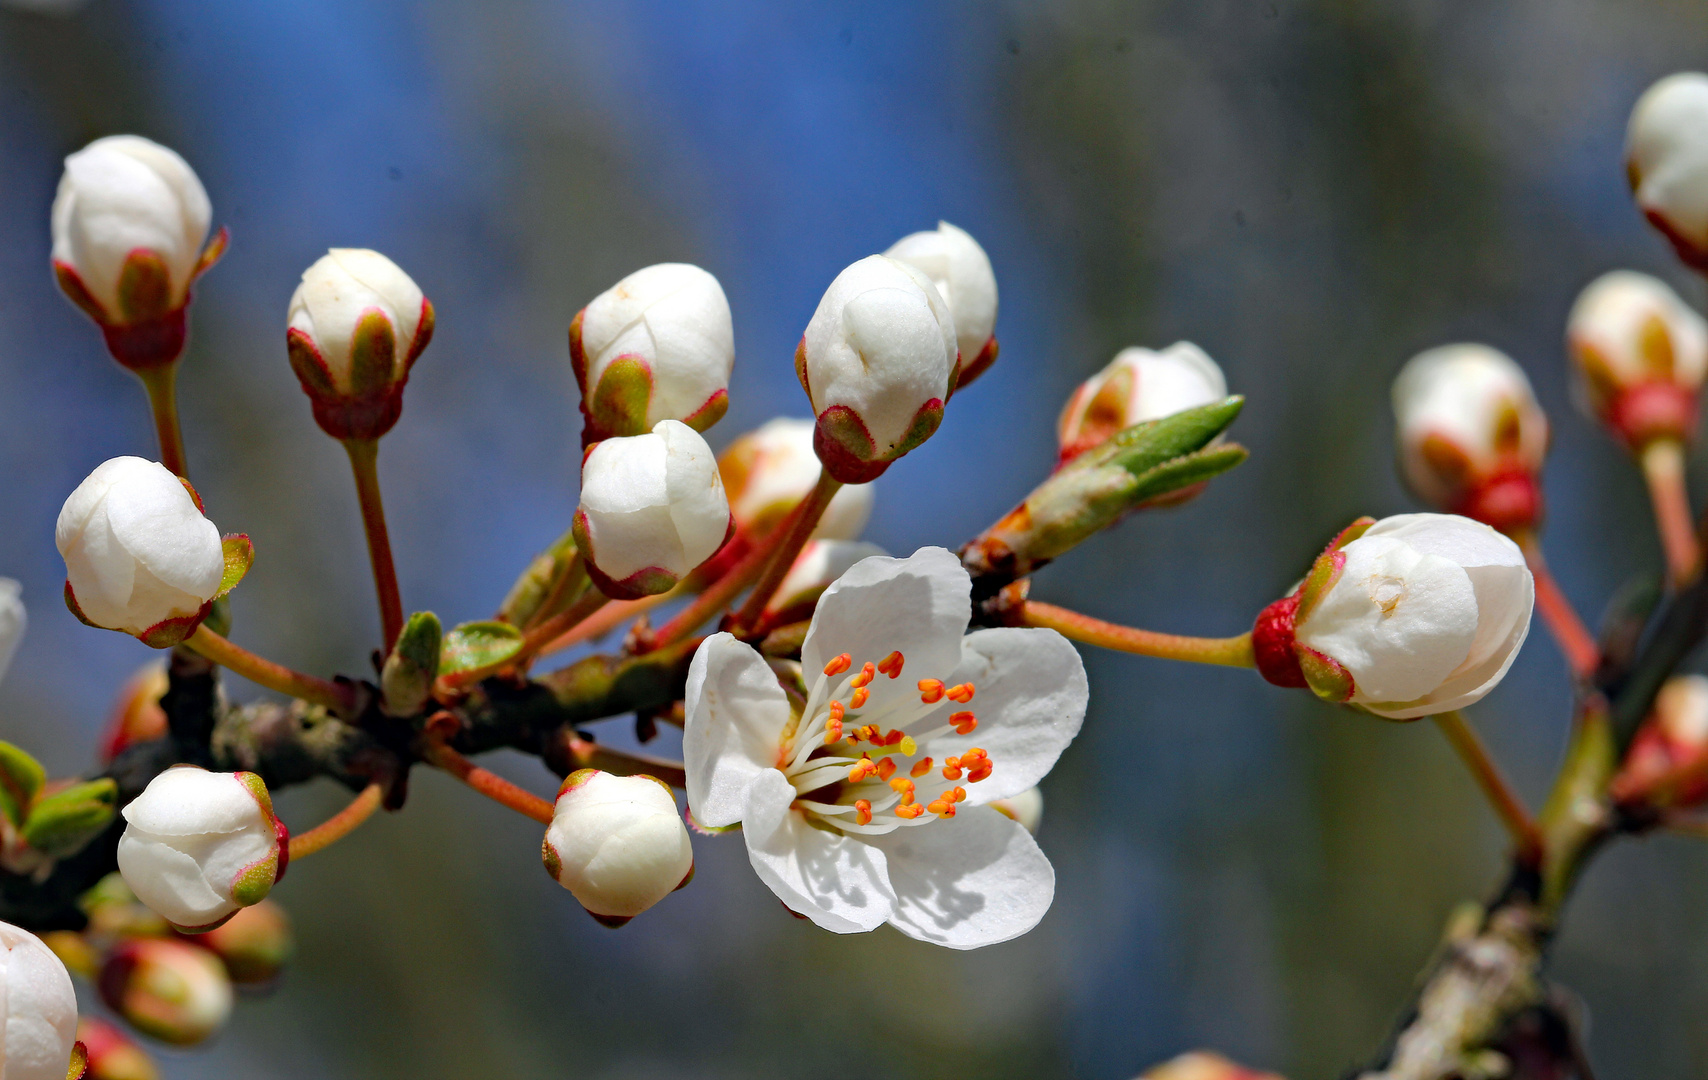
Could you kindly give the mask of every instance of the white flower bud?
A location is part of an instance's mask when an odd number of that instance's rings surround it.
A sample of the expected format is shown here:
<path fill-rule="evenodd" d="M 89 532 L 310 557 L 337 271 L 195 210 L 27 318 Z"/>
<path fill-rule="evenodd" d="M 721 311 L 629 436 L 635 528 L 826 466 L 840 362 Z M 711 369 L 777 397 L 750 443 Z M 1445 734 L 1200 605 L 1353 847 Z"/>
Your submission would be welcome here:
<path fill-rule="evenodd" d="M 233 1004 L 233 985 L 220 958 L 211 950 L 174 938 L 132 937 L 124 940 L 106 956 L 96 983 L 104 1002 L 136 1029 L 153 1038 L 177 1047 L 195 1046 L 218 1032 L 229 1018 Z"/>
<path fill-rule="evenodd" d="M 677 420 L 663 420 L 648 434 L 608 439 L 595 444 L 583 464 L 581 496 L 572 531 L 578 548 L 596 585 L 610 597 L 632 599 L 667 591 L 681 578 L 715 554 L 733 530 L 733 522 L 713 454 L 701 435 Z"/>
<path fill-rule="evenodd" d="M 1620 270 L 1602 275 L 1582 290 L 1568 317 L 1567 342 L 1573 363 L 1574 387 L 1580 406 L 1605 425 L 1628 446 L 1638 450 L 1656 438 L 1687 440 L 1693 432 L 1697 413 L 1696 397 L 1708 372 L 1708 324 L 1665 283 L 1642 273 Z"/>
<path fill-rule="evenodd" d="M 70 977 L 62 961 L 36 936 L 11 924 L 0 922 L 0 1077 L 4 1080 L 64 1080 L 75 1040 L 77 1004 Z"/>
<path fill-rule="evenodd" d="M 27 624 L 26 610 L 21 598 L 21 586 L 16 580 L 0 577 L 0 678 L 4 678 L 24 634 Z"/>
<path fill-rule="evenodd" d="M 1652 224 L 1672 243 L 1683 261 L 1698 269 L 1708 269 L 1708 75 L 1687 71 L 1667 76 L 1650 87 L 1638 100 L 1629 119 L 1626 146 L 1627 173 L 1638 206 Z"/>
<path fill-rule="evenodd" d="M 1226 381 L 1219 367 L 1200 347 L 1184 340 L 1160 351 L 1137 347 L 1124 348 L 1104 369 L 1080 385 L 1068 401 L 1058 421 L 1060 460 L 1064 463 L 1130 426 L 1222 400 L 1227 396 Z"/>
<path fill-rule="evenodd" d="M 373 439 L 388 432 L 400 416 L 404 388 L 411 368 L 432 337 L 435 323 L 434 309 L 413 280 L 383 254 L 367 249 L 332 249 L 305 271 L 288 307 L 287 343 L 291 365 L 312 404 L 316 421 L 331 437 L 342 439 Z"/>
<path fill-rule="evenodd" d="M 172 646 L 193 632 L 220 590 L 226 562 L 219 531 L 205 516 L 187 484 L 157 463 L 134 457 L 119 457 L 103 463 L 67 498 L 58 518 L 55 541 L 67 567 L 66 602 L 75 615 L 90 625 L 129 633 L 156 647 Z"/>
<path fill-rule="evenodd" d="M 825 589 L 857 563 L 867 558 L 888 555 L 887 551 L 875 544 L 860 541 L 819 539 L 809 542 L 797 557 L 784 577 L 766 608 L 767 620 L 773 624 L 810 618 L 814 604 Z"/>
<path fill-rule="evenodd" d="M 1045 802 L 1038 786 L 1032 786 L 1011 797 L 992 801 L 989 805 L 994 809 L 1022 825 L 1029 833 L 1036 834 L 1040 825 Z"/>
<path fill-rule="evenodd" d="M 1504 353 L 1481 344 L 1455 344 L 1425 351 L 1407 362 L 1392 386 L 1401 474 L 1417 496 L 1438 509 L 1467 516 L 1505 532 L 1534 525 L 1541 515 L 1541 494 L 1538 479 L 1549 444 L 1549 425 L 1521 368 Z"/>
<path fill-rule="evenodd" d="M 218 926 L 240 909 L 263 900 L 284 869 L 287 852 L 282 827 L 275 816 L 265 784 L 254 773 L 213 773 L 194 766 L 176 766 L 154 777 L 142 794 L 122 809 L 127 826 L 118 846 L 117 863 L 125 882 L 143 903 L 182 931 L 199 932 Z"/>
<path fill-rule="evenodd" d="M 960 368 L 953 390 L 970 384 L 996 360 L 998 348 L 994 333 L 998 307 L 997 283 L 988 255 L 971 235 L 950 223 L 940 221 L 937 230 L 912 233 L 894 244 L 884 255 L 916 267 L 932 280 L 948 304 L 957 334 Z"/>
<path fill-rule="evenodd" d="M 850 265 L 832 282 L 808 324 L 796 354 L 797 373 L 811 400 L 816 418 L 815 449 L 833 477 L 847 484 L 873 480 L 895 460 L 927 439 L 940 424 L 958 357 L 955 326 L 946 301 L 930 279 L 913 266 L 876 254 Z"/>
<path fill-rule="evenodd" d="M 53 263 L 63 291 L 106 330 L 116 358 L 131 367 L 150 367 L 175 360 L 183 348 L 184 312 L 194 279 L 217 259 L 224 247 L 224 232 L 204 251 L 212 213 L 208 196 L 189 165 L 172 150 L 136 135 L 104 137 L 68 157 L 52 210 Z"/>
<path fill-rule="evenodd" d="M 568 889 L 589 913 L 606 925 L 619 926 L 686 884 L 693 872 L 693 852 L 687 831 L 668 785 L 648 775 L 618 776 L 591 768 L 574 772 L 563 782 L 541 850 L 546 872 Z"/>
<path fill-rule="evenodd" d="M 822 468 L 813 448 L 814 421 L 778 417 L 739 437 L 718 457 L 719 471 L 737 528 L 743 533 L 757 537 L 770 531 L 813 489 Z M 834 540 L 853 540 L 865 527 L 872 508 L 873 490 L 869 484 L 846 484 L 833 496 L 812 536 Z"/>
<path fill-rule="evenodd" d="M 1326 700 L 1346 702 L 1388 719 L 1410 719 L 1460 708 L 1481 699 L 1502 679 L 1527 635 L 1534 597 L 1533 580 L 1516 543 L 1486 525 L 1453 515 L 1410 513 L 1371 523 L 1366 518 L 1344 531 L 1320 558 L 1296 593 L 1267 607 L 1252 631 L 1257 668 L 1268 681 L 1285 686 L 1308 686 Z"/>
<path fill-rule="evenodd" d="M 665 419 L 679 420 L 698 431 L 706 431 L 727 411 L 727 388 L 734 361 L 732 315 L 721 285 L 711 273 L 691 264 L 667 263 L 650 266 L 629 275 L 588 304 L 574 319 L 570 328 L 571 361 L 582 393 L 583 445 L 611 437 L 644 434 Z"/>

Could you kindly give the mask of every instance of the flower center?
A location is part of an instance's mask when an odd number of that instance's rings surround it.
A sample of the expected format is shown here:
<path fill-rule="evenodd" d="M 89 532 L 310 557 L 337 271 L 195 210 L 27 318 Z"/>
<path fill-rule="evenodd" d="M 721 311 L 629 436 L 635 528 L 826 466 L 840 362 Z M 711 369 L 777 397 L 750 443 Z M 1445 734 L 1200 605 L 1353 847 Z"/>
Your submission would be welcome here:
<path fill-rule="evenodd" d="M 972 683 L 949 685 L 935 677 L 918 680 L 915 691 L 898 688 L 873 702 L 873 682 L 880 674 L 893 682 L 901 676 L 905 660 L 898 650 L 875 662 L 867 661 L 856 671 L 849 653 L 835 657 L 815 680 L 799 721 L 780 744 L 778 766 L 800 795 L 792 805 L 822 825 L 847 833 L 885 833 L 900 827 L 953 818 L 968 792 L 960 783 L 975 784 L 990 776 L 995 764 L 984 750 L 976 747 L 939 759 L 930 755 L 931 743 L 948 735 L 969 736 L 979 724 L 974 712 L 953 707 L 970 703 L 976 691 Z"/>

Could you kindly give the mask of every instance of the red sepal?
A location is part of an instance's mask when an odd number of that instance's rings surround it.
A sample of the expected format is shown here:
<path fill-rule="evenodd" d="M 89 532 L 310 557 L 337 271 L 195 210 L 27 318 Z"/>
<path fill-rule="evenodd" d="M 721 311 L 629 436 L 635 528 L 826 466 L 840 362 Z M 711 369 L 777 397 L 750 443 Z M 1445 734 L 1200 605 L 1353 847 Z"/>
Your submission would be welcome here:
<path fill-rule="evenodd" d="M 1263 609 L 1253 626 L 1252 637 L 1255 665 L 1261 676 L 1274 685 L 1291 688 L 1304 688 L 1308 686 L 1295 647 L 1295 619 L 1300 597 L 1295 594 L 1276 601 Z"/>

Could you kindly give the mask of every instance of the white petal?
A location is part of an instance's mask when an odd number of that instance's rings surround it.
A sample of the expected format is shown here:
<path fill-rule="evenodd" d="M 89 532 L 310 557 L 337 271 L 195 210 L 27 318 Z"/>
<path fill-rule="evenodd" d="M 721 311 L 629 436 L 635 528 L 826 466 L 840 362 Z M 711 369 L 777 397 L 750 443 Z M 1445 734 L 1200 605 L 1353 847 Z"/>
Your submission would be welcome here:
<path fill-rule="evenodd" d="M 662 437 L 666 447 L 667 493 L 670 514 L 679 538 L 687 568 L 691 569 L 717 553 L 729 531 L 730 511 L 718 470 L 715 456 L 700 434 L 677 420 L 668 419 L 659 422 L 653 431 Z"/>
<path fill-rule="evenodd" d="M 143 793 L 124 807 L 121 812 L 127 823 L 145 832 L 159 836 L 189 836 L 218 833 L 229 833 L 265 827 L 270 833 L 271 825 L 250 790 L 232 773 L 219 773 L 192 767 L 175 767 L 159 774 L 148 784 Z"/>
<path fill-rule="evenodd" d="M 162 466 L 150 463 L 151 467 L 111 487 L 105 504 L 109 523 L 117 539 L 148 572 L 168 586 L 193 594 L 204 602 L 217 592 L 224 570 L 224 558 L 218 528 L 201 513 L 179 479 Z"/>
<path fill-rule="evenodd" d="M 1012 628 L 978 630 L 962 639 L 963 658 L 948 683 L 974 683 L 975 693 L 972 702 L 948 707 L 973 711 L 979 721 L 974 732 L 966 736 L 950 734 L 933 739 L 925 751 L 941 760 L 975 746 L 986 750 L 994 766 L 988 779 L 966 786 L 969 802 L 975 805 L 1016 795 L 1036 785 L 1050 770 L 1081 728 L 1088 697 L 1087 677 L 1079 653 L 1064 637 L 1052 630 Z M 940 723 L 945 713 L 941 710 L 927 723 Z"/>
<path fill-rule="evenodd" d="M 892 916 L 895 902 L 888 878 L 885 853 L 869 844 L 809 823 L 804 812 L 789 809 L 797 793 L 780 771 L 768 768 L 750 785 L 742 825 L 751 864 L 758 875 L 790 909 L 811 919 L 817 926 L 839 933 L 870 931 Z"/>
<path fill-rule="evenodd" d="M 683 746 L 689 808 L 699 823 L 712 827 L 724 827 L 740 821 L 746 808 L 747 788 L 759 774 L 777 765 L 782 733 L 790 718 L 790 707 L 774 673 L 754 649 L 725 632 L 708 637 L 700 646 L 690 666 L 685 692 Z"/>
<path fill-rule="evenodd" d="M 1024 827 L 989 807 L 972 806 L 961 809 L 955 818 L 920 827 L 900 829 L 873 838 L 872 843 L 888 856 L 889 878 L 896 895 L 896 909 L 889 922 L 910 937 L 956 949 L 973 949 L 1013 939 L 1031 930 L 1043 918 L 1053 899 L 1055 876 L 1049 861 Z"/>
<path fill-rule="evenodd" d="M 26 609 L 20 597 L 21 587 L 16 580 L 0 577 L 0 679 L 3 679 L 25 632 L 27 621 Z"/>
<path fill-rule="evenodd" d="M 392 318 L 399 363 L 415 337 L 422 312 L 423 294 L 415 282 L 390 259 L 379 252 L 368 249 L 331 249 L 327 255 L 349 276 L 377 298 Z"/>
<path fill-rule="evenodd" d="M 971 579 L 954 554 L 940 547 L 925 547 L 906 559 L 870 558 L 855 565 L 823 593 L 803 645 L 802 664 L 809 680 L 817 676 L 832 658 L 847 652 L 856 666 L 867 661 L 877 662 L 896 649 L 904 653 L 904 679 L 910 685 L 924 678 L 944 678 L 961 661 L 961 637 L 971 617 Z"/>
<path fill-rule="evenodd" d="M 211 887 L 195 858 L 168 845 L 160 840 L 136 834 L 128 829 L 118 845 L 117 860 L 119 869 L 127 884 L 144 904 L 170 922 L 182 926 L 201 926 L 219 919 L 238 906 L 226 895 L 222 896 Z"/>

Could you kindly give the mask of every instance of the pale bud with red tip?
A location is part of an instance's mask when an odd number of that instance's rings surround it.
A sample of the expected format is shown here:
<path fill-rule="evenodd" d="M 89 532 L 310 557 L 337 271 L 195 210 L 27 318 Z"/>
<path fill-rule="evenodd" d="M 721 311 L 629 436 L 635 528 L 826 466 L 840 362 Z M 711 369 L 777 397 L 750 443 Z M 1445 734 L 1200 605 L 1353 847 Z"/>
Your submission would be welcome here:
<path fill-rule="evenodd" d="M 174 151 L 137 135 L 103 137 L 68 157 L 52 210 L 53 265 L 63 292 L 101 326 L 113 357 L 133 371 L 154 368 L 176 362 L 185 344 L 187 307 L 193 283 L 222 254 L 227 238 L 223 230 L 204 248 L 211 220 L 211 205 L 203 187 L 187 163 Z"/>
<path fill-rule="evenodd" d="M 998 307 L 997 282 L 988 256 L 975 239 L 964 230 L 941 220 L 937 229 L 909 234 L 883 254 L 921 270 L 936 286 L 947 302 L 955 325 L 960 363 L 952 391 L 967 386 L 992 365 L 999 351 L 994 331 Z"/>
<path fill-rule="evenodd" d="M 160 1071 L 148 1054 L 117 1026 L 95 1017 L 83 1017 L 77 1024 L 77 1038 L 85 1047 L 87 1055 L 87 1071 L 83 1080 L 158 1080 Z"/>
<path fill-rule="evenodd" d="M 638 270 L 593 300 L 573 318 L 569 333 L 572 366 L 582 393 L 583 446 L 611 437 L 641 435 L 666 419 L 678 420 L 698 431 L 705 431 L 726 413 L 728 402 L 727 388 L 734 361 L 732 315 L 722 287 L 711 273 L 690 264 L 664 263 Z"/>
<path fill-rule="evenodd" d="M 265 985 L 276 979 L 293 953 L 295 945 L 291 922 L 283 907 L 270 898 L 240 909 L 222 924 L 194 938 L 196 943 L 214 952 L 225 964 L 230 979 L 235 984 L 249 986 Z"/>
<path fill-rule="evenodd" d="M 340 440 L 380 438 L 394 426 L 401 413 L 402 397 L 411 368 L 431 339 L 435 324 L 434 309 L 415 282 L 386 256 L 368 249 L 332 249 L 305 271 L 288 307 L 287 345 L 291 365 L 311 403 L 315 420 L 327 434 Z"/>
<path fill-rule="evenodd" d="M 591 768 L 571 773 L 560 788 L 552 821 L 543 840 L 542 856 L 546 871 L 569 891 L 597 921 L 619 927 L 689 881 L 693 872 L 693 855 L 688 833 L 668 785 L 648 775 L 618 776 Z"/>
<path fill-rule="evenodd" d="M 1629 448 L 1638 452 L 1657 439 L 1689 441 L 1697 421 L 1697 398 L 1708 370 L 1708 324 L 1666 284 L 1648 275 L 1622 270 L 1602 275 L 1583 290 L 1570 312 L 1567 333 L 1579 403 Z"/>
<path fill-rule="evenodd" d="M 1400 471 L 1414 494 L 1437 509 L 1467 517 L 1506 532 L 1534 527 L 1541 517 L 1542 501 L 1539 478 L 1549 441 L 1549 424 L 1522 369 L 1503 352 L 1480 344 L 1453 344 L 1424 351 L 1407 362 L 1392 386 Z"/>
<path fill-rule="evenodd" d="M 1708 269 L 1708 75 L 1689 72 L 1672 74 L 1653 84 L 1638 100 L 1627 123 L 1626 170 L 1636 202 L 1650 223 L 1670 241 L 1682 261 L 1699 270 Z"/>
<path fill-rule="evenodd" d="M 168 938 L 140 938 L 124 941 L 107 957 L 96 983 L 103 1001 L 133 1027 L 151 1037 L 174 1046 L 192 1046 L 215 1034 L 229 1018 L 233 1003 L 233 988 L 222 962 L 212 952 L 184 941 Z"/>
<path fill-rule="evenodd" d="M 1609 788 L 1616 802 L 1628 804 L 1643 803 L 1653 809 L 1696 806 L 1708 800 L 1708 768 L 1692 768 L 1697 765 L 1708 766 L 1708 677 L 1694 674 L 1670 677 L 1657 694 L 1649 717 L 1637 732 L 1618 773 Z"/>
<path fill-rule="evenodd" d="M 159 701 L 169 687 L 169 678 L 164 663 L 154 662 L 139 668 L 127 681 L 115 699 L 108 723 L 99 741 L 99 760 L 108 765 L 129 746 L 163 737 L 168 731 L 168 719 Z"/>
<path fill-rule="evenodd" d="M 814 487 L 821 467 L 813 448 L 815 426 L 812 420 L 776 418 L 736 439 L 718 458 L 718 468 L 737 528 L 744 536 L 757 537 L 771 532 Z M 873 488 L 865 484 L 846 484 L 836 492 L 814 530 L 813 537 L 834 540 L 853 540 L 863 530 L 872 510 Z"/>
<path fill-rule="evenodd" d="M 810 541 L 796 558 L 765 608 L 765 625 L 775 625 L 809 619 L 818 599 L 829 586 L 857 563 L 865 559 L 889 554 L 882 548 L 870 542 L 820 539 Z"/>
<path fill-rule="evenodd" d="M 833 281 L 808 324 L 796 352 L 796 372 L 812 403 L 816 419 L 814 449 L 832 477 L 844 483 L 863 483 L 877 478 L 894 461 L 927 440 L 941 422 L 944 404 L 954 384 L 959 355 L 955 323 L 947 302 L 930 278 L 913 266 L 876 254 L 850 265 Z"/>
<path fill-rule="evenodd" d="M 1250 1069 L 1216 1053 L 1207 1051 L 1191 1051 L 1153 1067 L 1135 1080 L 1284 1080 L 1276 1074 Z"/>
<path fill-rule="evenodd" d="M 1061 464 L 1107 441 L 1114 434 L 1137 423 L 1173 415 L 1184 410 L 1220 401 L 1227 396 L 1226 381 L 1219 367 L 1201 348 L 1186 340 L 1159 351 L 1136 347 L 1124 348 L 1105 368 L 1080 385 L 1069 399 L 1057 423 Z"/>
<path fill-rule="evenodd" d="M 63 1080 L 72 1056 L 77 1022 L 77 1004 L 70 977 L 62 961 L 36 936 L 16 926 L 0 922 L 0 1076 L 7 1080 Z"/>

